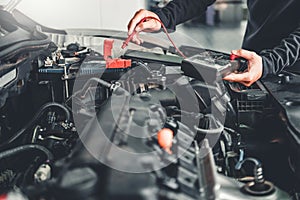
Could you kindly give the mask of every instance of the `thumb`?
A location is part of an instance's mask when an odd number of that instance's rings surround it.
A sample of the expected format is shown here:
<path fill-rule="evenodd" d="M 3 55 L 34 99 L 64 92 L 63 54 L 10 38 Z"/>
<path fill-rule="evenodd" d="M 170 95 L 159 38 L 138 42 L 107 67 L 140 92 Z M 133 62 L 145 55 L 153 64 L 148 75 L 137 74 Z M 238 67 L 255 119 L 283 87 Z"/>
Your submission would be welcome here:
<path fill-rule="evenodd" d="M 253 58 L 255 54 L 254 52 L 242 49 L 238 49 L 240 50 L 233 50 L 232 53 L 233 54 L 244 58 L 248 60 L 254 59 Z"/>

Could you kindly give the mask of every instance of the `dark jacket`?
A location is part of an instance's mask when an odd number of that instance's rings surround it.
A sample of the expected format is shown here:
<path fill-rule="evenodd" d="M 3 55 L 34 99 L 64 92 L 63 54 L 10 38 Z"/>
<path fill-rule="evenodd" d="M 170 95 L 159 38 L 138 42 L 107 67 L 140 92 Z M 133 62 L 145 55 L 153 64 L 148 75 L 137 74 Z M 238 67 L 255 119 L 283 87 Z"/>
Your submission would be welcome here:
<path fill-rule="evenodd" d="M 263 76 L 279 73 L 282 69 L 288 66 L 296 68 L 300 71 L 300 0 L 248 0 L 249 18 L 242 48 L 253 51 L 261 55 L 263 59 Z M 175 31 L 175 26 L 192 18 L 201 15 L 206 9 L 210 5 L 216 0 L 174 0 L 165 7 L 155 12 L 160 18 L 167 28 L 174 29 Z"/>

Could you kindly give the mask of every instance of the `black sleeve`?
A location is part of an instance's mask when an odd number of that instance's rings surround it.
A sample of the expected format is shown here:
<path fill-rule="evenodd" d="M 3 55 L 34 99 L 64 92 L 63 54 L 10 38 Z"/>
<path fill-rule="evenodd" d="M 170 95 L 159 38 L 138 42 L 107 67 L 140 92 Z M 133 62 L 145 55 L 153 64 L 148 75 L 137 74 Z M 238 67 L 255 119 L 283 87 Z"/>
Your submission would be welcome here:
<path fill-rule="evenodd" d="M 215 0 L 174 0 L 169 3 L 163 8 L 155 11 L 155 12 L 163 23 L 168 29 L 172 29 L 175 30 L 176 25 L 184 22 L 197 16 L 199 16 L 204 13 L 204 12 L 208 6 L 215 2 Z"/>
<path fill-rule="evenodd" d="M 263 77 L 264 77 L 268 74 L 276 74 L 278 73 L 286 67 L 288 66 L 292 66 L 298 61 L 300 61 L 300 27 L 297 28 L 297 29 L 286 38 L 282 40 L 281 44 L 272 49 L 263 50 L 260 54 L 261 57 L 262 55 L 263 67 Z"/>

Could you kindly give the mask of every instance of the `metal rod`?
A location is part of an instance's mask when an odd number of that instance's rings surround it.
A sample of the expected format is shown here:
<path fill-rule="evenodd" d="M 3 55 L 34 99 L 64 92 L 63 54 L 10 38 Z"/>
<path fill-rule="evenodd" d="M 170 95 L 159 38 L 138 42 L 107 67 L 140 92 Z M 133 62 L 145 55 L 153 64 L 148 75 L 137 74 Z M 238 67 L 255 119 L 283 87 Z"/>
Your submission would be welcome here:
<path fill-rule="evenodd" d="M 199 190 L 200 194 L 204 192 L 203 191 L 201 179 L 202 178 L 201 175 L 201 168 L 200 164 L 201 166 L 200 159 L 200 151 L 199 147 L 197 143 L 197 141 L 194 141 L 195 150 L 195 154 L 197 167 L 197 174 L 198 178 Z"/>
<path fill-rule="evenodd" d="M 67 77 L 68 73 L 67 75 L 67 68 L 65 64 L 64 66 L 64 70 L 65 82 L 65 86 L 66 98 L 69 98 L 69 93 L 68 82 Z"/>

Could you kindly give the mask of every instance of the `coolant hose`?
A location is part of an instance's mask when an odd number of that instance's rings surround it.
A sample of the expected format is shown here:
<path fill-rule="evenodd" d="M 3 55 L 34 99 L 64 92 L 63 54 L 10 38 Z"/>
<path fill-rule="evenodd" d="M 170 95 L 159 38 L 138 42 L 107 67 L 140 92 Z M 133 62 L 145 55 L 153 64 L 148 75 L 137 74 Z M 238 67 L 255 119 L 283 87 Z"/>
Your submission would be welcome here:
<path fill-rule="evenodd" d="M 52 161 L 53 159 L 53 154 L 46 148 L 40 145 L 32 144 L 27 144 L 29 145 L 25 145 L 11 149 L 4 151 L 0 153 L 0 160 L 4 159 L 8 157 L 13 156 L 19 153 L 32 150 L 37 150 L 44 153 L 46 156 L 48 161 Z"/>

